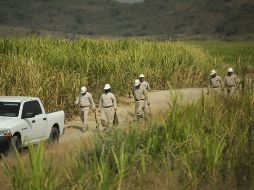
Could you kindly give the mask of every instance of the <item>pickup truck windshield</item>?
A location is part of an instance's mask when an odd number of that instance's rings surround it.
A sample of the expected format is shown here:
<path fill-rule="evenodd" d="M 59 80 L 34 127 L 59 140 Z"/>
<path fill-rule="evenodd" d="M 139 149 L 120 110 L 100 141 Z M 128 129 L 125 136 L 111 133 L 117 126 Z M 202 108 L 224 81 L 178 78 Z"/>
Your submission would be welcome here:
<path fill-rule="evenodd" d="M 19 115 L 20 103 L 16 102 L 0 102 L 0 116 L 11 117 L 17 117 Z"/>

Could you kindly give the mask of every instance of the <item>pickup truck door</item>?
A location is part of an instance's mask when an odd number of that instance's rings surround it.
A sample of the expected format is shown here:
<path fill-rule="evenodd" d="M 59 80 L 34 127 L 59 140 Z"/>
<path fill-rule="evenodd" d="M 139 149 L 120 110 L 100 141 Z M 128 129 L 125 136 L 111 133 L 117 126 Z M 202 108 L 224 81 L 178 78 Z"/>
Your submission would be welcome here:
<path fill-rule="evenodd" d="M 27 132 L 27 139 L 29 139 L 29 142 L 35 142 L 46 138 L 47 120 L 46 114 L 42 112 L 41 106 L 37 100 L 32 100 L 34 101 L 29 101 L 24 103 L 22 114 L 22 117 L 27 124 L 28 127 Z"/>
<path fill-rule="evenodd" d="M 46 139 L 47 123 L 47 119 L 46 114 L 41 113 L 41 114 L 36 115 L 35 117 L 35 121 L 34 134 L 33 133 L 34 139 L 35 141 L 39 140 Z"/>

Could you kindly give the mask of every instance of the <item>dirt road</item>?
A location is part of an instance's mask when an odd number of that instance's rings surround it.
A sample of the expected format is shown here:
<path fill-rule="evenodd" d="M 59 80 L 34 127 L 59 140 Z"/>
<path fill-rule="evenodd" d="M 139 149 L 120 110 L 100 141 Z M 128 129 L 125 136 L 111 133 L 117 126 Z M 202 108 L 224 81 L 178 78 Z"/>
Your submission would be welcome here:
<path fill-rule="evenodd" d="M 188 88 L 184 89 L 165 91 L 154 91 L 149 93 L 149 97 L 151 104 L 151 113 L 153 116 L 160 115 L 166 112 L 169 108 L 172 101 L 173 97 L 178 97 L 179 102 L 186 104 L 186 103 L 190 103 L 196 101 L 201 97 L 202 93 L 206 89 L 198 88 Z M 87 137 L 93 134 L 96 130 L 96 124 L 94 114 L 91 112 L 89 115 L 89 124 L 88 122 L 89 129 L 86 133 L 81 133 L 82 125 L 80 118 L 78 117 L 71 121 L 66 123 L 66 127 L 65 134 L 61 138 L 60 142 L 63 143 Z M 124 98 L 123 101 L 124 103 L 118 105 L 118 109 L 117 111 L 120 124 L 120 128 L 126 126 L 130 123 L 135 120 L 134 109 L 134 99 Z M 100 117 L 100 116 L 97 112 L 97 119 L 100 124 Z M 102 130 L 101 125 L 100 125 L 99 130 Z M 149 111 L 148 109 L 147 107 L 147 111 Z"/>

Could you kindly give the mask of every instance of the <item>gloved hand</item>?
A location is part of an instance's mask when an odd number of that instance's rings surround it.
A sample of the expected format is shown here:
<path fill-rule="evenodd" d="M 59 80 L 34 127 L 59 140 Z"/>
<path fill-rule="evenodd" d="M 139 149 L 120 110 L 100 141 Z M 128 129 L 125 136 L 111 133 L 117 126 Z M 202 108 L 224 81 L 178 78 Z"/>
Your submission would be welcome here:
<path fill-rule="evenodd" d="M 147 102 L 148 106 L 150 106 L 150 102 L 149 101 Z"/>
<path fill-rule="evenodd" d="M 117 111 L 117 108 L 114 108 L 115 112 Z"/>

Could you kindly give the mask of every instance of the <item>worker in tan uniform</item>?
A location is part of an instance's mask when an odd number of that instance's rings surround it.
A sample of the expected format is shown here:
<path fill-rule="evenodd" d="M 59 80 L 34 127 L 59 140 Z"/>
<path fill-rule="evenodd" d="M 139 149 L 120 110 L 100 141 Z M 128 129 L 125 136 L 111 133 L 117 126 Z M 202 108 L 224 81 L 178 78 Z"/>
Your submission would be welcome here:
<path fill-rule="evenodd" d="M 146 80 L 145 82 L 145 75 L 144 74 L 140 74 L 139 78 L 141 85 L 141 87 L 145 88 L 148 92 L 152 90 L 151 89 L 149 84 Z M 146 114 L 150 113 L 151 115 L 150 111 L 151 112 L 150 108 L 147 101 L 145 101 L 145 114 Z"/>
<path fill-rule="evenodd" d="M 139 79 L 136 79 L 134 83 L 134 87 L 133 92 L 135 103 L 135 113 L 138 119 L 140 119 L 144 117 L 145 105 L 145 103 L 146 101 L 149 106 L 150 104 L 148 97 L 147 91 L 145 87 L 141 85 L 141 83 Z"/>
<path fill-rule="evenodd" d="M 115 96 L 114 95 L 111 91 L 111 88 L 109 84 L 106 84 L 104 88 L 104 92 L 101 97 L 99 102 L 99 106 L 100 110 L 99 110 L 101 114 L 101 123 L 104 129 L 105 131 L 113 126 L 114 114 L 117 109 L 117 105 Z"/>
<path fill-rule="evenodd" d="M 80 109 L 80 117 L 83 124 L 83 127 L 82 132 L 85 132 L 88 128 L 88 114 L 91 106 L 94 112 L 96 111 L 95 104 L 92 96 L 88 91 L 87 93 L 87 89 L 84 85 L 81 89 L 80 94 L 77 98 L 75 102 L 76 105 L 79 105 Z"/>
<path fill-rule="evenodd" d="M 145 82 L 145 75 L 144 74 L 140 74 L 139 79 L 140 82 L 142 87 L 143 87 L 148 91 L 152 90 L 151 89 L 149 84 L 146 80 Z"/>
<path fill-rule="evenodd" d="M 221 77 L 216 74 L 218 73 L 214 70 L 211 70 L 210 77 L 208 85 L 208 93 L 221 93 L 223 88 L 223 83 Z"/>
<path fill-rule="evenodd" d="M 231 96 L 236 94 L 238 89 L 239 89 L 240 84 L 240 80 L 237 75 L 235 75 L 233 70 L 234 69 L 230 68 L 229 67 L 227 75 L 225 77 L 224 81 L 225 87 L 227 91 L 227 95 Z"/>

